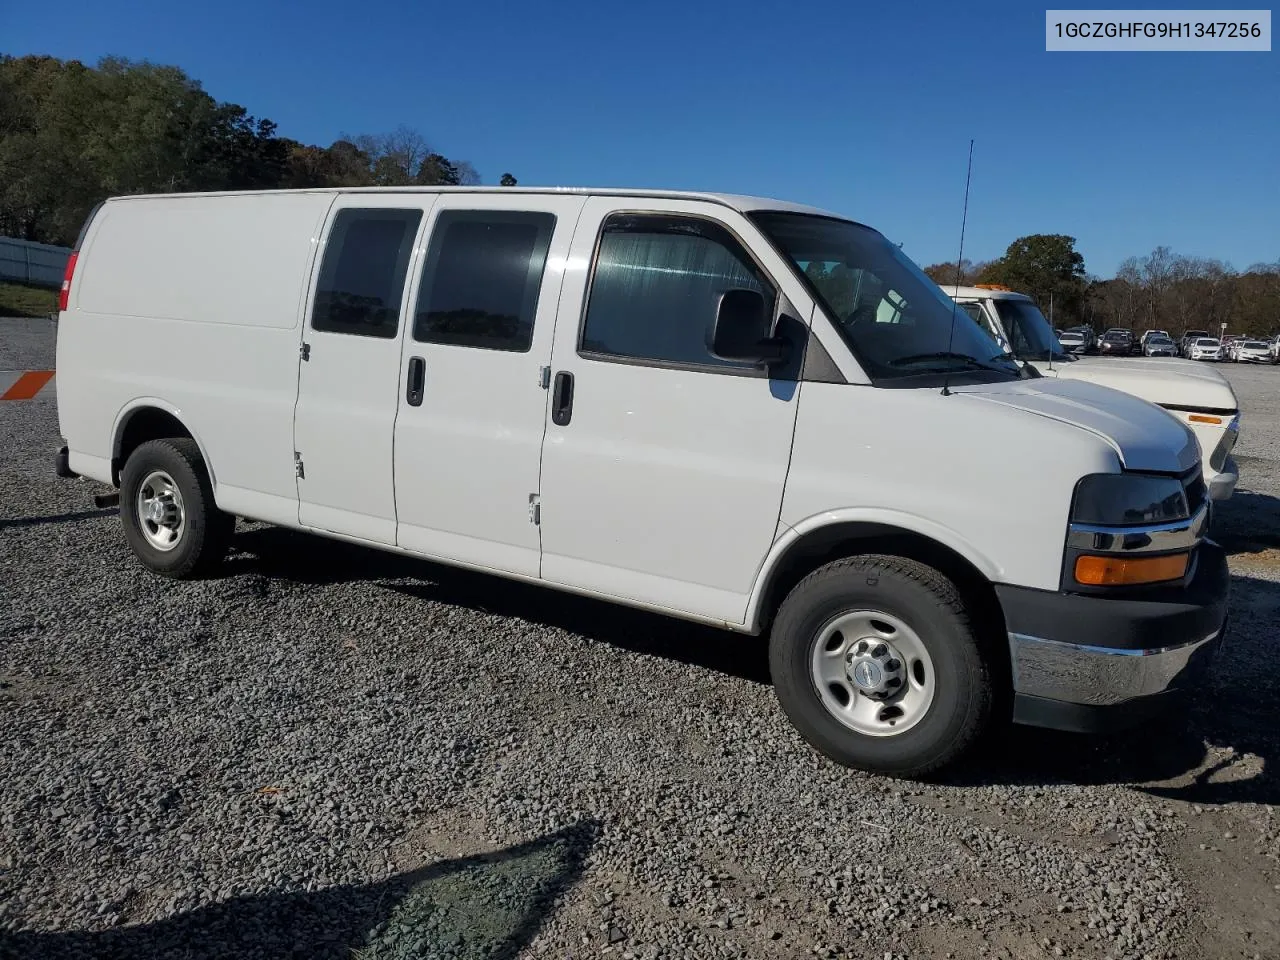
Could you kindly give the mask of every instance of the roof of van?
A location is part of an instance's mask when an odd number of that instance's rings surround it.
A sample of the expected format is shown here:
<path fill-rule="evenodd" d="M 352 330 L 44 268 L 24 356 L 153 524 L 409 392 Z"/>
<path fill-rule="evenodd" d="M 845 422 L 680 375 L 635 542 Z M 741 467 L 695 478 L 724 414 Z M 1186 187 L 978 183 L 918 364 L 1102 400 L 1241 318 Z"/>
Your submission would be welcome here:
<path fill-rule="evenodd" d="M 722 193 L 638 188 L 544 187 L 514 186 L 371 186 L 361 187 L 309 188 L 281 190 L 250 190 L 120 195 L 111 197 L 108 202 L 176 197 L 211 197 L 244 195 L 366 193 L 374 194 L 421 193 L 464 193 L 509 195 L 524 194 L 557 194 L 638 197 L 695 200 L 720 204 L 742 212 L 769 210 L 804 213 L 847 220 L 851 218 L 816 207 L 770 198 Z"/>
<path fill-rule="evenodd" d="M 973 286 L 958 286 L 948 283 L 940 283 L 939 285 L 945 293 L 954 298 L 979 299 L 1004 299 L 1031 300 L 1029 296 L 1015 291 L 1004 289 L 992 289 L 987 287 Z"/>

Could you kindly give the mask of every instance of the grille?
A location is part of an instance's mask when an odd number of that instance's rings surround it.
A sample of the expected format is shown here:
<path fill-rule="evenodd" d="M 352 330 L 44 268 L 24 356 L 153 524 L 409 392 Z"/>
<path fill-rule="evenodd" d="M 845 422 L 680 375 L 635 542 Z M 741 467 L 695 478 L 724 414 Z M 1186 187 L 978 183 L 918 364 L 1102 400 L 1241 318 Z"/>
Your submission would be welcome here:
<path fill-rule="evenodd" d="M 1197 463 L 1196 467 L 1181 475 L 1180 480 L 1182 484 L 1187 501 L 1189 514 L 1193 517 L 1207 499 L 1207 488 L 1200 465 Z"/>

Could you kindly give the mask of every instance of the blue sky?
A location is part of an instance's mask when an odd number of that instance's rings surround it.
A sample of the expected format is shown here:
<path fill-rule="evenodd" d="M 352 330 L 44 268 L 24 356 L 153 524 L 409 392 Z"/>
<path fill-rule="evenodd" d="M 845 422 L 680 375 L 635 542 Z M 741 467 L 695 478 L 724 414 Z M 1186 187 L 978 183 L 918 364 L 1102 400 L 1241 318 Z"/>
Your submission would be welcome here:
<path fill-rule="evenodd" d="M 1043 6 L 954 4 L 704 2 L 588 3 L 482 3 L 358 4 L 319 0 L 304 5 L 234 0 L 213 4 L 85 0 L 5 4 L 0 12 L 0 52 L 41 53 L 93 62 L 107 53 L 181 66 L 213 95 L 275 120 L 283 135 L 326 145 L 341 133 L 382 132 L 403 123 L 420 129 L 440 153 L 471 161 L 488 184 L 509 169 L 523 184 L 656 186 L 765 194 L 822 206 L 878 227 L 921 263 L 955 259 L 969 139 L 976 139 L 966 257 L 995 258 L 1015 237 L 1036 231 L 1073 234 L 1091 272 L 1109 276 L 1124 257 L 1164 244 L 1181 253 L 1220 258 L 1239 268 L 1280 257 L 1280 53 L 1046 53 Z"/>

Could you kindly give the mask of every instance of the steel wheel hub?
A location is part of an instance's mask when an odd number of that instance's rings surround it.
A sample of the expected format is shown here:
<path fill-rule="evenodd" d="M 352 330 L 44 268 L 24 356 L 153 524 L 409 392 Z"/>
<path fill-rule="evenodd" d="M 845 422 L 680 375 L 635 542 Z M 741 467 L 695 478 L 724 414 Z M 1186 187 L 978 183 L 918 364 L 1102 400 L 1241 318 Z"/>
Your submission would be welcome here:
<path fill-rule="evenodd" d="M 151 546 L 162 551 L 169 551 L 178 545 L 185 530 L 185 508 L 180 491 L 172 477 L 165 472 L 156 470 L 147 475 L 139 486 L 136 502 L 136 512 L 142 534 Z"/>
<path fill-rule="evenodd" d="M 926 716 L 934 699 L 936 686 L 932 657 L 915 629 L 901 618 L 883 611 L 857 610 L 839 614 L 818 631 L 811 649 L 811 677 L 822 705 L 836 720 L 858 733 L 875 737 L 894 736 L 912 728 Z"/>

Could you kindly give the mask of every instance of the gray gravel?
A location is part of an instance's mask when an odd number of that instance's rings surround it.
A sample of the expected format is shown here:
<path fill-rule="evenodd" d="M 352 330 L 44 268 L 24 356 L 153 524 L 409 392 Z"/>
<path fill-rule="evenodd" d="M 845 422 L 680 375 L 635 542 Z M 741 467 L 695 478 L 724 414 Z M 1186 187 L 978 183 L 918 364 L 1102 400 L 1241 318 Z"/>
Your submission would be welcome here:
<path fill-rule="evenodd" d="M 0 317 L 0 371 L 39 369 L 52 369 L 54 365 L 54 351 L 56 323 L 48 319 L 24 319 Z"/>
<path fill-rule="evenodd" d="M 1274 644 L 1280 604 L 1280 560 L 1254 539 L 1234 557 L 1233 645 L 1207 702 L 1150 730 L 1104 739 L 1010 730 L 953 783 L 922 788 L 830 766 L 801 744 L 773 702 L 762 645 L 694 626 L 254 525 L 242 526 L 224 578 L 179 584 L 148 577 L 131 561 L 114 512 L 93 509 L 91 484 L 52 477 L 57 418 L 52 399 L 0 405 L 0 940 L 0 957 L 671 957 L 1272 957 L 1280 955 L 1279 666 Z M 1275 518 L 1280 485 L 1280 368 L 1228 369 L 1245 401 L 1249 499 L 1221 512 L 1242 542 Z M 21 351 L 37 366 L 48 335 L 26 330 Z M 0 342 L 22 339 L 1 320 Z"/>

